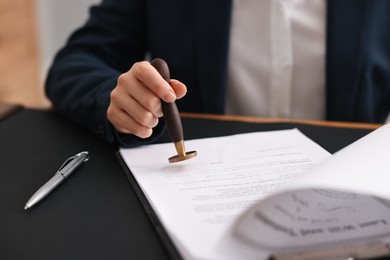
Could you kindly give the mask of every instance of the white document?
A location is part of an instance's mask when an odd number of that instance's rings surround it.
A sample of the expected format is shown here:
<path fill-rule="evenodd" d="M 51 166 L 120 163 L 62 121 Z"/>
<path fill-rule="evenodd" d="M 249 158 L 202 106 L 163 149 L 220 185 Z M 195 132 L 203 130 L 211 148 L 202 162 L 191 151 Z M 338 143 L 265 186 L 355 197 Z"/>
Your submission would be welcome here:
<path fill-rule="evenodd" d="M 331 192 L 327 187 L 352 188 L 365 192 L 376 188 L 376 184 L 382 180 L 370 183 L 368 189 L 364 188 L 367 180 L 356 178 L 356 170 L 348 166 L 339 166 L 343 161 L 332 164 L 334 158 L 325 150 L 297 130 L 288 130 L 243 134 L 224 137 L 199 139 L 186 141 L 187 150 L 196 150 L 199 154 L 195 158 L 175 164 L 168 164 L 168 158 L 176 153 L 172 143 L 151 145 L 130 149 L 120 149 L 120 153 L 144 193 L 159 219 L 184 259 L 266 259 L 270 253 L 283 252 L 285 248 L 303 247 L 309 241 L 313 241 L 313 245 L 329 241 L 329 236 L 314 236 L 315 230 L 322 228 L 325 221 L 332 221 L 331 217 L 324 219 L 322 215 L 308 216 L 317 209 L 313 207 L 305 208 L 309 200 L 315 198 L 311 192 L 318 196 L 330 196 Z M 365 199 L 379 203 L 372 206 L 373 211 L 381 209 L 381 216 L 376 218 L 374 213 L 361 217 L 355 224 L 362 223 L 370 218 L 379 221 L 371 234 L 381 229 L 380 236 L 387 233 L 387 225 L 379 223 L 381 220 L 390 222 L 390 212 L 389 207 L 371 197 L 364 196 L 357 203 L 365 203 Z M 318 164 L 324 161 L 328 168 L 322 172 Z M 356 183 L 343 186 L 341 182 L 351 181 L 351 175 Z M 378 192 L 382 195 L 387 192 L 383 183 Z M 327 200 L 322 206 L 324 210 L 331 210 Z M 301 236 L 292 238 L 288 228 Z M 335 234 L 339 224 L 333 216 Z M 315 229 L 308 228 L 307 223 L 317 225 Z M 340 235 L 339 240 L 351 238 Z M 284 226 L 277 223 L 288 220 Z M 366 169 L 376 167 L 375 163 Z M 386 138 L 390 141 L 390 132 Z M 340 177 L 346 172 L 347 177 Z M 357 235 L 367 234 L 362 231 Z M 275 229 L 283 231 L 274 233 Z M 390 153 L 389 148 L 383 151 Z M 368 175 L 363 172 L 359 175 Z M 297 212 L 297 206 L 301 211 Z"/>

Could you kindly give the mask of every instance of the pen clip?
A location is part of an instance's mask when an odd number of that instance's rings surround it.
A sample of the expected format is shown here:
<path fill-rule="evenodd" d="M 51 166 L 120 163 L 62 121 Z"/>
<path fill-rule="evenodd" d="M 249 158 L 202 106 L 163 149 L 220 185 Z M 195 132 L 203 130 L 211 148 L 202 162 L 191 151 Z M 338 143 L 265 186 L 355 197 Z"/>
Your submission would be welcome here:
<path fill-rule="evenodd" d="M 82 157 L 82 160 L 78 162 L 75 162 L 76 166 L 80 164 L 89 160 L 88 152 L 86 151 L 82 152 L 81 152 L 73 156 L 68 158 L 60 167 L 57 172 L 63 175 L 64 174 L 68 171 L 68 168 L 66 168 L 71 162 L 76 160 L 77 159 Z"/>

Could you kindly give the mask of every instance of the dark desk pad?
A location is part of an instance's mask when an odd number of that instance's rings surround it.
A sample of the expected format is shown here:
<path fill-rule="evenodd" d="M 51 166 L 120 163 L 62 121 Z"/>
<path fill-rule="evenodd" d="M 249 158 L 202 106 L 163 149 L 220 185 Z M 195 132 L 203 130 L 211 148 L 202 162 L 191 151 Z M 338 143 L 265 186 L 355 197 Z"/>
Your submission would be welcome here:
<path fill-rule="evenodd" d="M 25 109 L 0 122 L 0 259 L 170 259 L 169 251 L 161 241 L 115 156 L 117 148 L 102 141 L 53 112 Z M 313 125 L 274 123 L 269 124 L 236 122 L 199 119 L 183 119 L 184 134 L 186 139 L 224 135 L 247 132 L 283 129 L 296 127 L 309 137 L 332 153 L 338 150 L 370 132 L 369 130 L 311 126 Z M 52 176 L 67 157 L 84 150 L 90 151 L 91 159 L 76 172 L 46 199 L 28 212 L 24 211 L 24 205 L 31 195 Z M 169 141 L 169 137 L 165 134 L 159 142 Z"/>

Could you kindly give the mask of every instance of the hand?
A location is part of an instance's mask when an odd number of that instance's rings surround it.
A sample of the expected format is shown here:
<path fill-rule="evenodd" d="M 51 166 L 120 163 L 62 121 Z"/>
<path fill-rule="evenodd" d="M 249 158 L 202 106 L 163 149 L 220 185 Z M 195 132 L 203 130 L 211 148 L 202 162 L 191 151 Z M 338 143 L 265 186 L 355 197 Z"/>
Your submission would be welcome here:
<path fill-rule="evenodd" d="M 163 79 L 155 68 L 148 61 L 143 61 L 134 64 L 128 72 L 121 74 L 118 78 L 117 84 L 110 96 L 110 104 L 107 111 L 107 115 L 108 119 L 118 131 L 128 134 L 133 134 L 141 138 L 146 138 L 152 135 L 153 129 L 157 124 L 160 116 L 163 117 L 161 105 L 161 99 L 169 103 L 173 102 L 177 99 L 181 98 L 185 95 L 187 90 L 184 84 L 177 80 L 171 80 L 169 84 Z"/>

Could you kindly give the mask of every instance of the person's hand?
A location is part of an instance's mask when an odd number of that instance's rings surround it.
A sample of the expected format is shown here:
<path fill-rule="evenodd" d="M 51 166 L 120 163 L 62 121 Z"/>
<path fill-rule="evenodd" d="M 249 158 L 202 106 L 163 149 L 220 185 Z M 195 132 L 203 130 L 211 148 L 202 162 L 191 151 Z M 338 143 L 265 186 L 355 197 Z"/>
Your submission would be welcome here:
<path fill-rule="evenodd" d="M 152 135 L 153 129 L 158 123 L 158 118 L 163 116 L 161 105 L 161 99 L 169 103 L 173 102 L 186 94 L 187 89 L 185 85 L 179 81 L 172 79 L 169 84 L 163 79 L 155 68 L 149 62 L 143 61 L 134 64 L 128 72 L 121 74 L 118 78 L 117 84 L 110 96 L 110 104 L 107 111 L 107 115 L 108 119 L 118 131 L 128 134 L 133 134 L 141 138 L 146 138 Z"/>

